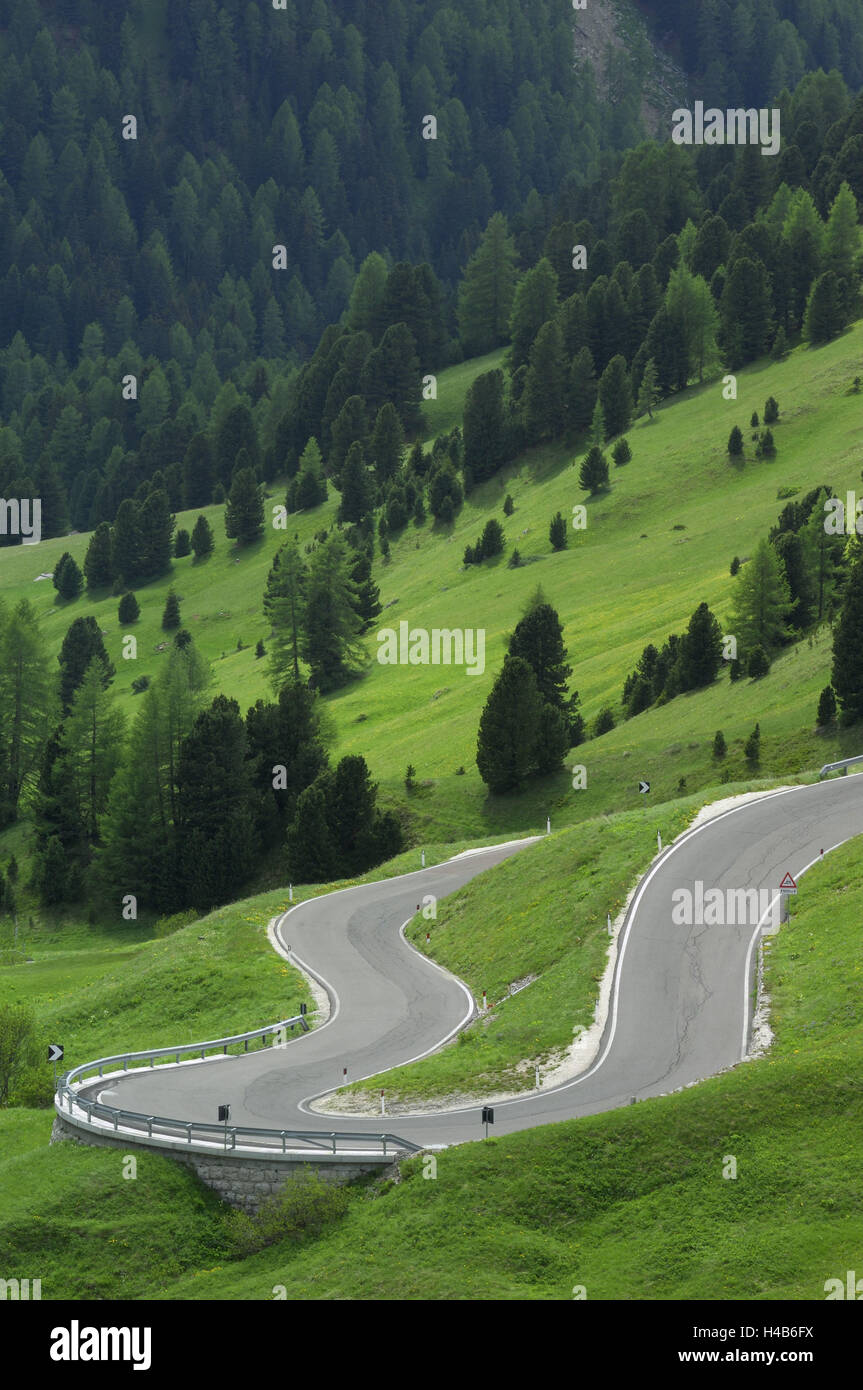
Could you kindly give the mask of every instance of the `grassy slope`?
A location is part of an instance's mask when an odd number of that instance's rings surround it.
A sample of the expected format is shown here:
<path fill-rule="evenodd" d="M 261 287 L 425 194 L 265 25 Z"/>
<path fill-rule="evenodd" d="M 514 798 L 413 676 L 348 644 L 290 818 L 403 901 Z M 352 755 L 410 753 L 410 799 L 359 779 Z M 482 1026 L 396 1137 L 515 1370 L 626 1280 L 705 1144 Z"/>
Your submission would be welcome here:
<path fill-rule="evenodd" d="M 823 1299 L 824 1281 L 857 1266 L 863 1233 L 860 1128 L 863 1121 L 863 995 L 861 984 L 859 905 L 854 885 L 863 873 L 863 843 L 859 840 L 810 871 L 792 908 L 792 918 L 769 948 L 767 974 L 777 1039 L 769 1056 L 670 1097 L 500 1140 L 462 1146 L 439 1156 L 437 1181 L 423 1181 L 421 1159 L 404 1166 L 406 1181 L 376 1197 L 359 1197 L 342 1226 L 306 1249 L 300 1262 L 289 1245 L 165 1289 L 167 1298 L 269 1298 L 274 1284 L 285 1284 L 289 1298 L 469 1298 L 570 1299 L 573 1285 L 585 1285 L 589 1299 Z M 721 1177 L 728 1154 L 737 1158 L 737 1180 Z"/>
<path fill-rule="evenodd" d="M 646 715 L 580 750 L 577 760 L 589 766 L 588 790 L 575 795 L 565 774 L 534 785 L 521 798 L 488 800 L 473 761 L 478 718 L 522 606 L 538 582 L 561 613 L 577 686 L 588 718 L 618 699 L 623 681 L 645 643 L 682 629 L 700 598 L 726 619 L 734 587 L 727 571 L 732 553 L 747 556 L 779 515 L 779 486 L 810 487 L 827 480 L 840 492 L 859 484 L 860 398 L 846 393 L 863 355 L 863 323 L 817 353 L 800 347 L 784 363 L 760 363 L 740 373 L 738 402 L 724 402 L 719 382 L 694 389 L 630 431 L 634 460 L 613 473 L 611 493 L 588 502 L 589 530 L 571 534 L 569 550 L 552 555 L 546 535 L 550 516 L 584 501 L 571 454 L 559 446 L 531 451 L 503 475 L 475 491 L 452 528 L 409 526 L 392 548 L 392 564 L 376 569 L 388 625 L 407 619 L 413 627 L 479 627 L 487 631 L 486 671 L 474 678 L 455 668 L 382 668 L 373 659 L 377 644 L 371 635 L 368 675 L 327 700 L 335 731 L 334 753 L 363 752 L 381 783 L 385 801 L 404 800 L 401 778 L 409 761 L 427 783 L 408 803 L 416 838 L 469 838 L 542 824 L 552 808 L 559 824 L 631 805 L 638 778 L 648 774 L 660 796 L 672 795 L 685 776 L 689 789 L 713 780 L 709 745 L 718 726 L 736 750 L 731 776 L 741 775 L 740 749 L 756 718 L 761 718 L 765 769 L 780 776 L 816 765 L 855 742 L 853 733 L 820 738 L 812 731 L 815 701 L 830 672 L 828 635 L 786 654 L 762 683 L 743 682 L 731 693 L 722 684 Z M 169 582 L 182 596 L 183 619 L 214 666 L 218 687 L 247 705 L 266 692 L 265 663 L 254 659 L 254 643 L 267 635 L 259 604 L 271 555 L 284 534 L 273 531 L 248 551 L 236 552 L 224 538 L 220 508 L 209 508 L 218 546 L 209 562 L 176 561 L 173 576 L 140 590 L 139 659 L 123 663 L 115 599 L 81 600 L 62 609 L 54 605 L 50 581 L 33 582 L 67 547 L 83 560 L 87 537 L 47 541 L 39 549 L 2 552 L 3 594 L 11 600 L 23 593 L 35 600 L 56 649 L 72 616 L 93 612 L 104 629 L 123 704 L 132 711 L 131 678 L 158 670 L 161 612 Z M 724 448 L 732 423 L 744 425 L 770 393 L 781 403 L 777 460 L 730 466 Z M 504 523 L 509 548 L 517 544 L 528 565 L 510 572 L 504 560 L 462 572 L 461 553 L 509 490 L 516 501 L 515 515 Z M 468 363 L 440 375 L 438 401 L 429 408 L 432 434 L 457 420 L 467 385 L 481 363 Z M 303 543 L 334 518 L 335 498 L 313 514 L 289 520 Z"/>
<path fill-rule="evenodd" d="M 0 1256 L 6 1277 L 43 1278 L 43 1297 L 270 1298 L 275 1284 L 285 1284 L 291 1298 L 569 1298 L 572 1285 L 583 1284 L 590 1298 L 818 1298 L 825 1280 L 853 1267 L 863 1230 L 859 1139 L 863 1108 L 863 1025 L 859 910 L 853 886 L 863 872 L 863 839 L 817 866 L 803 882 L 791 919 L 769 948 L 768 979 L 778 1040 L 769 1056 L 669 1098 L 480 1145 L 463 1146 L 438 1156 L 437 1181 L 423 1181 L 421 1163 L 410 1163 L 399 1186 L 358 1193 L 345 1222 L 297 1254 L 287 1243 L 244 1261 L 231 1261 L 220 1210 L 187 1174 L 160 1158 L 140 1158 L 137 1182 L 123 1181 L 118 1154 L 48 1145 L 49 1116 L 18 1110 L 0 1112 Z M 474 912 L 487 906 L 521 970 L 544 953 L 548 969 L 577 994 L 579 982 L 565 958 L 557 960 L 553 932 L 564 895 L 537 886 L 530 904 L 536 926 L 532 956 L 517 923 L 501 920 L 506 864 L 486 881 L 495 892 L 471 903 Z M 67 1027 L 78 1018 L 89 1055 L 100 1037 L 137 1032 L 143 1008 L 153 1015 L 157 998 L 145 984 L 138 1004 L 128 991 L 106 992 L 104 978 L 93 985 L 89 1010 L 70 1004 Z M 257 951 L 263 937 L 246 918 L 261 921 L 283 903 L 273 894 L 218 913 L 223 929 Z M 183 975 L 198 1034 L 204 993 L 221 992 L 237 979 L 235 954 L 221 973 L 211 953 L 207 974 Z M 590 916 L 596 889 L 586 868 L 574 886 L 586 924 L 583 964 L 593 970 L 601 954 Z M 641 841 L 631 816 L 605 828 L 623 854 L 633 857 Z M 538 847 L 536 883 L 549 885 L 546 859 L 558 860 L 571 838 L 567 833 Z M 152 1032 L 180 1038 L 182 1011 L 173 997 L 153 1021 Z M 245 1009 L 261 1013 L 264 981 L 280 989 L 279 964 L 258 977 Z M 204 922 L 166 941 L 182 965 Z M 510 975 L 486 941 L 491 980 Z M 721 1169 L 729 1153 L 738 1159 L 739 1179 L 724 1182 Z M 106 998 L 118 1012 L 109 1022 L 98 1015 Z M 417 856 L 408 854 L 394 868 L 409 872 Z M 646 812 L 642 835 L 653 837 L 652 817 Z M 512 1002 L 537 998 L 538 984 Z M 519 886 L 518 908 L 531 900 Z"/>

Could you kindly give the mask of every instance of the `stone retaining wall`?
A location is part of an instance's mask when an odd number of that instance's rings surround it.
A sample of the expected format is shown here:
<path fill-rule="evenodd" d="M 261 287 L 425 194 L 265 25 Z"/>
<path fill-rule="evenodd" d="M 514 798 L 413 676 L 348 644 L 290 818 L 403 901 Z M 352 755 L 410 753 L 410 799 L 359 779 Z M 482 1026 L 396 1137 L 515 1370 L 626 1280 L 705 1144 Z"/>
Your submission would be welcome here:
<path fill-rule="evenodd" d="M 289 1176 L 305 1168 L 311 1168 L 321 1179 L 343 1185 L 365 1174 L 373 1173 L 382 1177 L 393 1177 L 396 1173 L 396 1163 L 325 1161 L 311 1154 L 308 1159 L 288 1159 L 276 1161 L 270 1158 L 199 1153 L 185 1153 L 148 1144 L 130 1136 L 115 1136 L 91 1131 L 86 1132 L 55 1114 L 50 1143 L 70 1140 L 81 1144 L 118 1149 L 132 1154 L 141 1149 L 173 1159 L 193 1169 L 200 1180 L 232 1206 L 253 1214 L 271 1196 L 278 1192 Z"/>

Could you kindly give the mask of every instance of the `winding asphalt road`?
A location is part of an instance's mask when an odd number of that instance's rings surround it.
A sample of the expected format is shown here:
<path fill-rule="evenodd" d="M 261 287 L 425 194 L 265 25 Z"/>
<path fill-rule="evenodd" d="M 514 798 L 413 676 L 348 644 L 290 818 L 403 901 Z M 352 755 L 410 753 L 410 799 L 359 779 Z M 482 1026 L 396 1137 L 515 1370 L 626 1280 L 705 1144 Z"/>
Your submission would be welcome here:
<path fill-rule="evenodd" d="M 702 881 L 707 889 L 767 889 L 775 895 L 786 871 L 797 878 L 822 855 L 863 830 L 863 780 L 850 776 L 768 795 L 732 808 L 685 834 L 653 863 L 634 895 L 621 933 L 611 1007 L 597 1060 L 584 1074 L 553 1090 L 535 1092 L 495 1106 L 497 1135 L 610 1109 L 679 1089 L 739 1062 L 747 1053 L 756 947 L 763 926 L 677 926 L 672 921 L 673 893 Z M 368 1132 L 386 1129 L 428 1147 L 481 1138 L 478 1109 L 370 1119 L 316 1114 L 307 1104 L 341 1084 L 343 1066 L 354 1081 L 425 1054 L 453 1035 L 474 1011 L 466 987 L 408 946 L 399 931 L 428 893 L 441 899 L 517 852 L 530 856 L 534 839 L 478 851 L 405 876 L 337 892 L 296 906 L 281 918 L 276 931 L 293 958 L 325 981 L 333 1006 L 329 1023 L 283 1048 L 188 1066 L 141 1071 L 85 1090 L 107 1104 L 142 1112 L 212 1122 L 219 1104 L 231 1102 L 231 1124 L 289 1129 Z"/>

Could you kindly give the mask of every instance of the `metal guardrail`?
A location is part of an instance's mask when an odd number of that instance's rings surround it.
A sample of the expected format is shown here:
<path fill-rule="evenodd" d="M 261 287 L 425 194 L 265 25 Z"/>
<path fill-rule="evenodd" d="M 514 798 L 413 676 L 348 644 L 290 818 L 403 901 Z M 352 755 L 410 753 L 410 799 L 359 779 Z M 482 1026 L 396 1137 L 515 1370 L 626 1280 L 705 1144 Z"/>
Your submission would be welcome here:
<path fill-rule="evenodd" d="M 347 1161 L 377 1156 L 388 1159 L 399 1153 L 419 1152 L 421 1147 L 390 1133 L 365 1133 L 298 1131 L 223 1125 L 217 1122 L 191 1122 L 175 1117 L 162 1117 L 129 1111 L 87 1099 L 78 1089 L 86 1075 L 102 1077 L 107 1073 L 114 1076 L 122 1063 L 122 1072 L 128 1072 L 130 1063 L 148 1063 L 151 1069 L 158 1058 L 175 1058 L 173 1065 L 180 1065 L 180 1057 L 193 1055 L 204 1060 L 208 1051 L 228 1055 L 228 1047 L 243 1043 L 245 1053 L 251 1041 L 260 1038 L 264 1046 L 266 1038 L 298 1025 L 307 1030 L 306 1017 L 298 1016 L 258 1030 L 212 1041 L 109 1056 L 86 1063 L 72 1069 L 60 1078 L 55 1097 L 55 1109 L 62 1119 L 80 1127 L 103 1131 L 107 1126 L 94 1124 L 95 1120 L 107 1120 L 114 1132 L 138 1130 L 149 1139 L 166 1140 L 184 1139 L 191 1148 L 194 1139 L 207 1146 L 205 1151 L 235 1152 L 270 1150 L 287 1156 L 289 1141 L 304 1145 L 310 1153 L 318 1151 L 333 1155 L 341 1153 Z M 350 1151 L 340 1150 L 338 1144 L 350 1144 Z"/>
<path fill-rule="evenodd" d="M 841 769 L 842 775 L 847 775 L 847 768 L 852 765 L 863 762 L 863 755 L 859 755 L 854 757 L 827 764 L 822 767 L 819 773 L 819 778 L 823 778 L 827 773 Z"/>

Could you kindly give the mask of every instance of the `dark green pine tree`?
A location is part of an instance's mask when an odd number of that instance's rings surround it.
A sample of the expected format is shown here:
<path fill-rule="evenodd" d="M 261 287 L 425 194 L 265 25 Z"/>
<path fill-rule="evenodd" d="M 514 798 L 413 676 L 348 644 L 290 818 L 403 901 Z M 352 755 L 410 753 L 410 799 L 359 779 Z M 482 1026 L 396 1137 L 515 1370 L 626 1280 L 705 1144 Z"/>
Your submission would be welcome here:
<path fill-rule="evenodd" d="M 305 598 L 305 619 L 301 642 L 301 655 L 311 668 L 311 678 L 316 688 L 327 691 L 337 688 L 349 679 L 362 655 L 359 639 L 361 621 L 357 613 L 358 593 L 350 577 L 350 561 L 346 542 L 336 533 L 314 552 L 310 565 Z"/>
<path fill-rule="evenodd" d="M 397 323 L 388 327 L 379 345 L 367 358 L 362 374 L 362 389 L 365 397 L 375 415 L 387 401 L 393 404 L 406 431 L 411 432 L 421 425 L 422 374 L 414 337 L 406 323 Z"/>
<path fill-rule="evenodd" d="M 541 708 L 536 744 L 534 750 L 534 765 L 536 773 L 543 775 L 558 771 L 571 744 L 569 719 L 560 709 L 543 702 Z"/>
<path fill-rule="evenodd" d="M 566 663 L 567 654 L 559 615 L 550 604 L 543 602 L 530 610 L 518 623 L 509 641 L 508 652 L 510 657 L 525 660 L 533 671 L 539 692 L 544 702 L 564 711 L 571 709 L 567 693 L 567 683 L 573 669 Z"/>
<path fill-rule="evenodd" d="M 572 362 L 568 390 L 568 424 L 574 434 L 581 434 L 590 427 L 597 399 L 598 389 L 592 355 L 589 348 L 585 346 L 577 354 Z"/>
<path fill-rule="evenodd" d="M 42 540 L 66 535 L 69 529 L 69 508 L 67 496 L 57 466 L 45 459 L 39 465 L 37 477 L 37 494 L 41 503 L 41 532 Z"/>
<path fill-rule="evenodd" d="M 191 440 L 187 446 L 183 461 L 183 505 L 186 510 L 209 505 L 212 501 L 214 477 L 214 467 L 210 440 L 206 434 L 198 433 Z"/>
<path fill-rule="evenodd" d="M 139 509 L 138 520 L 140 529 L 141 567 L 142 574 L 148 578 L 158 577 L 170 571 L 173 548 L 173 535 L 175 519 L 171 512 L 167 493 L 161 488 L 150 493 Z"/>
<path fill-rule="evenodd" d="M 191 546 L 195 556 L 195 560 L 199 561 L 207 557 L 213 552 L 214 540 L 212 529 L 208 520 L 202 513 L 197 518 L 191 536 Z"/>
<path fill-rule="evenodd" d="M 525 428 L 528 441 L 533 443 L 555 438 L 562 434 L 565 425 L 567 398 L 567 371 L 561 330 L 556 320 L 550 320 L 540 330 L 531 348 L 529 363 L 522 399 Z"/>
<path fill-rule="evenodd" d="M 369 458 L 374 467 L 378 485 L 382 486 L 393 478 L 400 468 L 405 444 L 404 431 L 397 411 L 392 403 L 388 402 L 379 410 L 371 438 L 369 448 Z"/>
<path fill-rule="evenodd" d="M 226 489 L 230 487 L 238 455 L 245 448 L 249 459 L 249 464 L 257 479 L 257 471 L 260 465 L 260 450 L 253 417 L 248 406 L 241 402 L 228 411 L 218 430 L 215 441 L 215 473 Z"/>
<path fill-rule="evenodd" d="M 53 572 L 53 584 L 60 598 L 71 601 L 79 597 L 84 587 L 84 580 L 80 569 L 74 558 L 69 552 L 65 552 L 58 561 Z"/>
<path fill-rule="evenodd" d="M 179 628 L 181 619 L 179 599 L 172 588 L 168 593 L 163 613 L 161 625 L 164 631 L 173 631 Z"/>
<path fill-rule="evenodd" d="M 491 477 L 505 461 L 507 453 L 504 402 L 504 378 L 500 369 L 477 376 L 469 389 L 465 400 L 463 428 L 464 436 L 464 463 L 474 482 L 478 483 Z"/>
<path fill-rule="evenodd" d="M 835 272 L 828 270 L 816 280 L 812 287 L 806 308 L 803 327 L 803 336 L 813 347 L 828 342 L 839 334 L 845 326 L 845 316 L 843 311 L 841 285 Z"/>
<path fill-rule="evenodd" d="M 327 816 L 327 801 L 324 787 L 328 778 L 305 789 L 299 796 L 295 818 L 288 831 L 286 839 L 286 862 L 288 875 L 293 882 L 308 883 L 327 883 L 336 872 L 336 857 L 330 834 Z"/>
<path fill-rule="evenodd" d="M 733 370 L 763 355 L 772 339 L 772 317 L 769 288 L 769 277 L 763 262 L 744 257 L 734 261 L 727 277 L 720 302 L 721 340 L 729 366 Z"/>
<path fill-rule="evenodd" d="M 261 844 L 270 847 L 278 843 L 295 817 L 299 795 L 327 769 L 328 757 L 322 741 L 316 695 L 303 682 L 290 680 L 280 691 L 277 704 L 259 700 L 246 714 L 247 745 L 255 791 L 256 833 Z"/>
<path fill-rule="evenodd" d="M 60 666 L 60 698 L 64 713 L 68 713 L 73 695 L 81 683 L 88 666 L 95 657 L 102 663 L 104 674 L 104 683 L 106 687 L 113 678 L 115 671 L 106 651 L 101 633 L 95 617 L 89 616 L 75 619 L 70 626 L 63 641 L 58 659 Z"/>
<path fill-rule="evenodd" d="M 723 659 L 723 644 L 721 627 L 706 603 L 702 602 L 692 615 L 686 632 L 681 639 L 678 661 L 678 683 L 681 691 L 703 688 L 714 681 L 721 667 Z"/>
<path fill-rule="evenodd" d="M 346 400 L 331 428 L 328 458 L 328 473 L 338 488 L 341 484 L 341 473 L 349 451 L 356 441 L 364 446 L 368 435 L 368 419 L 365 401 L 358 395 L 353 395 Z"/>
<path fill-rule="evenodd" d="M 118 619 L 121 625 L 128 625 L 136 621 L 140 615 L 140 608 L 134 593 L 129 591 L 121 597 L 118 607 Z"/>
<path fill-rule="evenodd" d="M 478 548 L 482 559 L 488 559 L 502 553 L 504 549 L 505 539 L 503 529 L 499 521 L 495 518 L 491 518 L 486 523 L 481 536 Z"/>
<path fill-rule="evenodd" d="M 131 586 L 139 582 L 144 575 L 142 563 L 142 545 L 138 503 L 128 497 L 119 506 L 112 531 L 113 565 L 115 576 L 120 578 L 125 584 Z"/>
<path fill-rule="evenodd" d="M 261 538 L 264 527 L 264 507 L 260 487 L 254 470 L 250 468 L 238 471 L 233 480 L 225 508 L 225 531 L 228 538 L 237 540 L 240 545 L 248 545 Z"/>
<path fill-rule="evenodd" d="M 477 749 L 477 764 L 481 777 L 494 795 L 519 790 L 534 766 L 536 748 L 540 733 L 543 703 L 532 668 L 523 658 L 507 656 L 502 669 L 492 689 L 480 720 Z"/>
<path fill-rule="evenodd" d="M 247 757 L 246 732 L 237 702 L 220 694 L 197 718 L 182 746 L 177 777 L 177 819 L 175 827 L 176 903 L 205 911 L 237 897 L 253 868 L 252 810 L 253 800 L 252 772 Z"/>
<path fill-rule="evenodd" d="M 583 462 L 580 470 L 579 479 L 581 487 L 595 495 L 609 486 L 609 468 L 607 459 L 599 446 L 593 445 Z"/>
<path fill-rule="evenodd" d="M 612 438 L 624 432 L 631 422 L 633 410 L 633 396 L 625 359 L 621 354 L 611 359 L 602 376 L 599 385 L 599 398 L 602 405 L 605 421 L 607 438 Z"/>
<path fill-rule="evenodd" d="M 356 441 L 351 446 L 347 453 L 341 475 L 342 489 L 341 501 L 337 518 L 343 522 L 359 523 L 374 509 L 376 498 L 376 490 L 373 478 L 366 464 L 362 443 Z"/>
<path fill-rule="evenodd" d="M 88 590 L 94 590 L 112 585 L 115 578 L 113 560 L 111 526 L 106 522 L 101 522 L 92 535 L 87 551 L 84 564 L 84 572 Z"/>
<path fill-rule="evenodd" d="M 832 683 L 842 715 L 843 724 L 853 724 L 863 718 L 863 555 L 855 560 L 848 577 L 840 613 L 834 629 Z"/>
<path fill-rule="evenodd" d="M 567 547 L 568 539 L 568 535 L 567 524 L 561 512 L 557 512 L 550 523 L 549 533 L 549 537 L 552 548 L 555 552 L 561 551 Z"/>
<path fill-rule="evenodd" d="M 372 569 L 372 553 L 370 547 L 359 550 L 351 571 L 351 578 L 356 588 L 357 594 L 356 610 L 362 624 L 360 631 L 364 633 L 370 630 L 382 610 L 379 587 L 374 581 Z"/>
<path fill-rule="evenodd" d="M 174 554 L 176 558 L 182 558 L 188 556 L 191 552 L 191 545 L 189 532 L 184 527 L 177 531 L 174 542 Z"/>
<path fill-rule="evenodd" d="M 348 876 L 364 872 L 377 861 L 377 812 L 376 808 L 377 786 L 373 783 L 365 759 L 360 755 L 349 755 L 341 759 L 330 779 L 327 788 L 327 818 L 331 840 L 335 849 L 339 876 Z"/>

